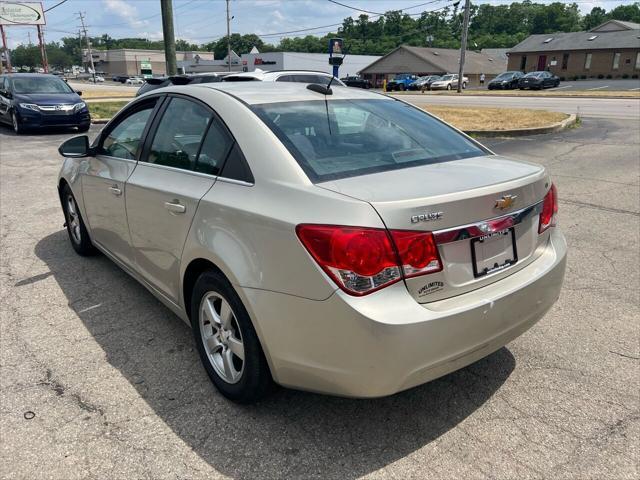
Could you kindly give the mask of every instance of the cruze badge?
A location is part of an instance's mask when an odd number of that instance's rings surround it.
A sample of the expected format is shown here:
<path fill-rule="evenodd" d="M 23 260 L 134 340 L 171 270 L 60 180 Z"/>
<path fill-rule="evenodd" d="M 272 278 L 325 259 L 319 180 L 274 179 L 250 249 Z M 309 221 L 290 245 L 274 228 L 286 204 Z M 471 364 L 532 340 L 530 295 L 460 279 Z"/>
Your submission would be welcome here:
<path fill-rule="evenodd" d="M 515 204 L 515 200 L 517 199 L 517 195 L 505 195 L 500 198 L 501 199 L 496 200 L 494 207 L 495 208 L 500 210 L 504 210 L 509 208 Z"/>
<path fill-rule="evenodd" d="M 443 215 L 443 212 L 428 212 L 424 214 L 413 215 L 411 218 L 411 223 L 415 223 L 433 221 L 442 219 Z"/>

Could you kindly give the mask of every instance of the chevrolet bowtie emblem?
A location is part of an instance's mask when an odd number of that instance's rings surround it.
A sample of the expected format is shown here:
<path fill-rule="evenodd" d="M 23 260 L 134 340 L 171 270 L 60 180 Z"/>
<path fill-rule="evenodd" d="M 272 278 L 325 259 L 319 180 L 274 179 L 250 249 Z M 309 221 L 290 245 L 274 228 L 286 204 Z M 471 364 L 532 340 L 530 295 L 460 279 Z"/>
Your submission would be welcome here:
<path fill-rule="evenodd" d="M 500 198 L 501 199 L 496 200 L 494 207 L 495 208 L 500 210 L 504 210 L 509 208 L 515 204 L 515 200 L 517 199 L 517 195 L 505 195 Z"/>

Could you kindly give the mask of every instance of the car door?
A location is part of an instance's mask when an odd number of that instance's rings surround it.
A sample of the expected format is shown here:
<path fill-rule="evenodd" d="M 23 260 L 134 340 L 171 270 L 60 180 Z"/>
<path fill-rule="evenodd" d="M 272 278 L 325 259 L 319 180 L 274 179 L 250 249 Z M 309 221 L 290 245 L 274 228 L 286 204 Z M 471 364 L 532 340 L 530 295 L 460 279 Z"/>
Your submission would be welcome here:
<path fill-rule="evenodd" d="M 9 85 L 8 77 L 0 76 L 0 122 L 4 122 L 9 123 L 10 121 L 8 112 L 11 105 L 11 101 L 9 91 L 8 89 Z"/>
<path fill-rule="evenodd" d="M 126 208 L 131 239 L 138 271 L 154 287 L 175 303 L 180 303 L 180 283 L 179 272 L 182 250 L 195 213 L 200 200 L 214 184 L 222 164 L 232 145 L 231 137 L 213 111 L 207 106 L 193 99 L 178 95 L 171 95 L 155 122 L 139 163 L 126 185 Z"/>
<path fill-rule="evenodd" d="M 82 190 L 87 220 L 91 230 L 92 240 L 124 264 L 131 266 L 133 262 L 130 240 L 125 208 L 125 182 L 134 170 L 141 150 L 145 133 L 148 129 L 160 97 L 154 97 L 141 102 L 137 102 L 119 115 L 100 136 L 94 157 L 88 157 L 82 170 Z"/>

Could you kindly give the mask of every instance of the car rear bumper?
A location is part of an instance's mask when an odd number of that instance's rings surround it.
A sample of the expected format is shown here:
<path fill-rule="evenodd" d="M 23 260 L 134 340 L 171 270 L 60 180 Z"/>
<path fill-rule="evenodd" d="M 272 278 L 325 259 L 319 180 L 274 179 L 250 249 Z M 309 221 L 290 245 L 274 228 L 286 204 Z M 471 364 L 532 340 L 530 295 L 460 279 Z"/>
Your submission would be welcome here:
<path fill-rule="evenodd" d="M 564 276 L 566 260 L 566 242 L 561 232 L 554 228 L 545 252 L 527 267 L 498 282 L 459 296 L 427 304 L 418 304 L 410 295 L 402 282 L 365 297 L 352 297 L 339 290 L 322 302 L 258 289 L 239 289 L 253 318 L 275 381 L 284 386 L 350 397 L 375 397 L 388 395 L 429 381 L 468 365 L 497 350 L 527 330 L 543 316 L 558 298 Z"/>

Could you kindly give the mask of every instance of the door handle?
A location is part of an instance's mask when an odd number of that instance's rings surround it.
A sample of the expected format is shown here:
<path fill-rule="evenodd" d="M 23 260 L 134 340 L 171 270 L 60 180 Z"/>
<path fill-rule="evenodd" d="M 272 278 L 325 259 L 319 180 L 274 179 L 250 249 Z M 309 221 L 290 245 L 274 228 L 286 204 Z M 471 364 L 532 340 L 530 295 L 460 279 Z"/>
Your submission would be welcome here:
<path fill-rule="evenodd" d="M 121 189 L 116 185 L 114 185 L 109 187 L 109 190 L 112 194 L 116 196 L 120 196 L 122 193 Z"/>
<path fill-rule="evenodd" d="M 180 201 L 178 200 L 174 200 L 171 202 L 165 202 L 164 204 L 165 208 L 169 210 L 171 213 L 176 214 L 182 214 L 186 212 L 186 207 L 178 202 Z"/>

